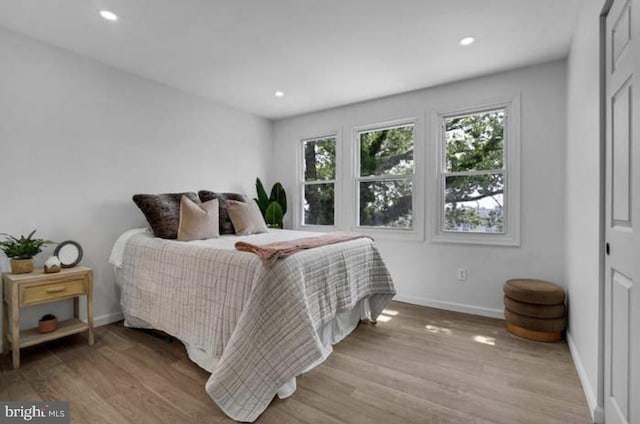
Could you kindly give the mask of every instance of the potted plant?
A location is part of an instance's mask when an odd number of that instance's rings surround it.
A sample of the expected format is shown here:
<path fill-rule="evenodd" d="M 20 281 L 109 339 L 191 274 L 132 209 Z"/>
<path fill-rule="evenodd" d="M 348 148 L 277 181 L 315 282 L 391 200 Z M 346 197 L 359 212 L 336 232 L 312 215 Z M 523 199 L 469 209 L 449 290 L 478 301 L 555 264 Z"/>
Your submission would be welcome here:
<path fill-rule="evenodd" d="M 5 255 L 11 259 L 11 269 L 13 274 L 29 273 L 33 271 L 33 257 L 42 251 L 42 247 L 53 242 L 43 239 L 33 238 L 36 229 L 27 236 L 22 235 L 18 238 L 5 233 L 0 234 L 5 236 L 5 240 L 0 243 L 0 250 L 4 251 Z"/>
<path fill-rule="evenodd" d="M 281 183 L 278 182 L 273 185 L 270 196 L 268 196 L 260 179 L 256 178 L 256 184 L 257 198 L 254 198 L 264 218 L 266 223 L 269 228 L 283 228 L 283 218 L 287 211 L 287 202 L 286 193 Z"/>
<path fill-rule="evenodd" d="M 38 331 L 41 333 L 49 333 L 55 331 L 57 328 L 57 319 L 55 315 L 50 314 L 46 314 L 39 320 L 38 327 Z"/>

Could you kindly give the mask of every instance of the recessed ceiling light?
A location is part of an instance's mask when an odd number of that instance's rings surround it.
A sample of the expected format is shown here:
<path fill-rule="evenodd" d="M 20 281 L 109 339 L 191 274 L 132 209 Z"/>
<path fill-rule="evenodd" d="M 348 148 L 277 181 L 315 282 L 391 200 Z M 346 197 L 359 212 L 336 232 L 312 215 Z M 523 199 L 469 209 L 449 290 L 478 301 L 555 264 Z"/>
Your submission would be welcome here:
<path fill-rule="evenodd" d="M 468 46 L 474 43 L 475 41 L 475 37 L 469 36 L 462 38 L 459 42 L 460 45 L 463 46 Z"/>
<path fill-rule="evenodd" d="M 99 12 L 101 16 L 102 17 L 107 20 L 112 21 L 116 21 L 118 20 L 118 16 L 114 13 L 110 11 L 106 10 L 102 10 Z"/>
<path fill-rule="evenodd" d="M 275 97 L 284 97 L 284 92 L 282 91 L 277 91 L 274 93 Z"/>

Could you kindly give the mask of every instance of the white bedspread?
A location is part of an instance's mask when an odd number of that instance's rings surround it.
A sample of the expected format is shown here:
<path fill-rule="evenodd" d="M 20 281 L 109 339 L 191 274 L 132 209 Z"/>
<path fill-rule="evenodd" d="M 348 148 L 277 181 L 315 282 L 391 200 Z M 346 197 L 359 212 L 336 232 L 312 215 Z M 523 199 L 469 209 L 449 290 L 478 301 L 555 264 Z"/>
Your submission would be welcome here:
<path fill-rule="evenodd" d="M 126 232 L 116 245 L 110 261 L 116 266 L 116 275 L 122 289 L 122 306 L 129 325 L 149 325 L 173 335 L 183 341 L 189 348 L 191 358 L 213 373 L 206 385 L 207 392 L 226 414 L 237 421 L 254 421 L 264 410 L 279 390 L 281 395 L 293 393 L 292 379 L 322 362 L 331 353 L 331 345 L 352 331 L 368 305 L 373 317 L 377 317 L 395 292 L 390 276 L 373 242 L 368 239 L 360 239 L 301 252 L 267 267 L 255 254 L 232 250 L 236 241 L 243 240 L 258 244 L 307 237 L 314 233 L 276 230 L 265 234 L 249 236 L 227 236 L 198 242 L 181 242 L 158 239 L 147 232 Z"/>

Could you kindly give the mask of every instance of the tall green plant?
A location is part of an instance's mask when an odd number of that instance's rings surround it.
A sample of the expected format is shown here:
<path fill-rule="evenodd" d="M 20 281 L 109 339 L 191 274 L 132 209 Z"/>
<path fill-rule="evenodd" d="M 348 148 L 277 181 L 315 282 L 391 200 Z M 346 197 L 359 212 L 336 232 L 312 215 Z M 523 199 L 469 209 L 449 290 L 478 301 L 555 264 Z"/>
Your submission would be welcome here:
<path fill-rule="evenodd" d="M 287 202 L 286 193 L 281 183 L 277 182 L 272 188 L 270 196 L 270 203 L 276 202 L 281 206 L 283 217 L 287 210 Z"/>
<path fill-rule="evenodd" d="M 253 200 L 255 200 L 263 216 L 265 216 L 268 207 L 270 202 L 269 196 L 268 196 L 260 179 L 258 177 L 256 180 L 256 184 L 257 198 Z"/>
<path fill-rule="evenodd" d="M 270 196 L 268 196 L 260 179 L 261 178 L 256 178 L 256 186 L 257 198 L 253 198 L 257 204 L 268 226 L 274 228 L 283 228 L 283 218 L 287 211 L 287 200 L 285 190 L 281 183 L 275 183 L 271 190 Z"/>
<path fill-rule="evenodd" d="M 283 217 L 284 215 L 281 207 L 279 203 L 275 202 L 271 202 L 266 211 L 265 218 L 265 222 L 271 227 L 282 228 Z"/>
<path fill-rule="evenodd" d="M 21 235 L 20 238 L 15 237 L 5 233 L 1 233 L 6 239 L 0 243 L 0 250 L 4 251 L 5 255 L 10 258 L 19 259 L 30 259 L 42 251 L 42 247 L 45 245 L 55 243 L 49 240 L 32 238 L 36 231 L 35 229 L 27 236 Z"/>

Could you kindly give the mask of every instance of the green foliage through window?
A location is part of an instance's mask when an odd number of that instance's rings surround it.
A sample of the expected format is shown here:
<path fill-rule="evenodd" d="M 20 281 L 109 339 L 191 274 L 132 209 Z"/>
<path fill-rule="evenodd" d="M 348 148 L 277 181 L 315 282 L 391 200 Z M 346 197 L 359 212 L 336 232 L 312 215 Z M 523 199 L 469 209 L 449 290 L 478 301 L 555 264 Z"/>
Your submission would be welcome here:
<path fill-rule="evenodd" d="M 413 124 L 394 127 L 363 131 L 358 133 L 359 156 L 360 160 L 359 167 L 360 178 L 359 187 L 359 225 L 364 226 L 399 228 L 413 228 L 413 190 L 415 129 Z"/>
<path fill-rule="evenodd" d="M 399 179 L 401 180 L 371 181 L 360 182 L 360 225 L 365 226 L 374 226 L 402 228 L 411 228 L 413 223 L 412 212 L 412 193 L 413 181 L 410 179 Z"/>
<path fill-rule="evenodd" d="M 446 118 L 444 132 L 445 161 L 444 180 L 444 230 L 457 232 L 504 233 L 504 180 L 505 176 L 504 161 L 504 144 L 505 110 L 501 109 L 461 116 Z"/>
<path fill-rule="evenodd" d="M 336 140 L 334 136 L 325 138 L 303 141 L 304 185 L 303 225 L 334 225 L 335 190 L 334 183 L 336 172 Z"/>
<path fill-rule="evenodd" d="M 413 156 L 414 138 L 414 125 L 407 125 L 407 126 L 364 132 L 360 133 L 360 176 L 364 177 L 369 176 L 394 175 L 411 175 L 414 171 L 414 160 Z"/>
<path fill-rule="evenodd" d="M 304 198 L 305 202 L 304 209 L 304 223 L 308 225 L 334 225 L 334 183 L 327 184 L 306 184 L 304 188 Z"/>

